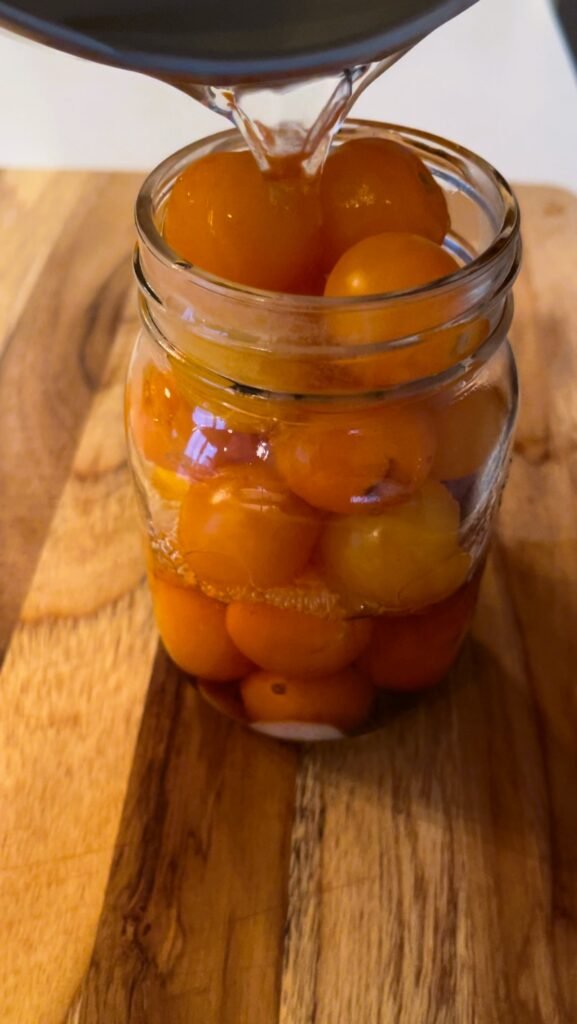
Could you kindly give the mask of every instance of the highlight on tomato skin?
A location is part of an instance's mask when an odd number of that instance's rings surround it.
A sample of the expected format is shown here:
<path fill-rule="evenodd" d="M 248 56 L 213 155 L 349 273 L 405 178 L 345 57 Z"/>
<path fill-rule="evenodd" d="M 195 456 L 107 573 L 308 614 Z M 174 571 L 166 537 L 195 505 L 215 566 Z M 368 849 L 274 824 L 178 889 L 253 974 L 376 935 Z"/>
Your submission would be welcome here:
<path fill-rule="evenodd" d="M 368 719 L 374 705 L 375 691 L 365 675 L 349 667 L 338 673 L 311 678 L 291 677 L 278 673 L 260 671 L 250 674 L 240 684 L 241 697 L 249 720 L 254 723 L 313 723 L 335 727 L 345 733 L 357 731 Z"/>
<path fill-rule="evenodd" d="M 237 647 L 255 664 L 269 671 L 306 677 L 324 675 L 342 670 L 356 659 L 368 645 L 373 630 L 370 619 L 347 619 L 310 614 L 293 609 L 275 607 L 267 604 L 236 601 L 228 606 L 226 617 L 227 630 Z"/>
<path fill-rule="evenodd" d="M 426 410 L 413 406 L 388 404 L 368 411 L 357 410 L 354 414 L 340 413 L 311 415 L 297 424 L 281 424 L 272 436 L 271 447 L 278 468 L 291 490 L 319 510 L 344 514 L 368 512 L 404 500 L 424 482 L 430 472 L 436 450 L 436 438 L 433 419 Z"/>
<path fill-rule="evenodd" d="M 358 666 L 378 688 L 402 691 L 422 689 L 434 686 L 441 682 L 455 661 L 474 613 L 480 582 L 480 573 L 478 573 L 456 592 L 443 601 L 406 616 L 381 616 L 376 618 L 371 642 L 359 660 Z"/>
<path fill-rule="evenodd" d="M 405 145 L 392 139 L 367 138 L 348 141 L 331 148 L 321 179 L 321 200 L 323 216 L 323 237 L 326 265 L 331 269 L 345 251 L 368 236 L 388 232 L 405 232 L 424 237 L 441 244 L 450 226 L 449 214 L 444 193 L 422 160 Z"/>
<path fill-rule="evenodd" d="M 216 470 L 235 464 L 247 464 L 267 457 L 268 451 L 266 439 L 257 429 L 263 425 L 258 417 L 224 407 L 216 401 L 193 404 L 191 391 L 182 389 L 183 375 L 159 367 L 152 361 L 144 366 L 127 393 L 127 422 L 137 453 L 153 465 L 148 471 L 152 488 L 165 501 L 180 503 L 191 481 L 209 476 Z"/>
<path fill-rule="evenodd" d="M 255 462 L 266 453 L 266 442 L 261 434 L 256 431 L 257 423 L 252 424 L 253 430 L 235 428 L 235 418 L 212 408 L 204 406 L 196 406 L 193 410 L 193 419 L 195 431 L 187 450 L 190 459 L 197 466 L 217 470 L 229 465 Z"/>

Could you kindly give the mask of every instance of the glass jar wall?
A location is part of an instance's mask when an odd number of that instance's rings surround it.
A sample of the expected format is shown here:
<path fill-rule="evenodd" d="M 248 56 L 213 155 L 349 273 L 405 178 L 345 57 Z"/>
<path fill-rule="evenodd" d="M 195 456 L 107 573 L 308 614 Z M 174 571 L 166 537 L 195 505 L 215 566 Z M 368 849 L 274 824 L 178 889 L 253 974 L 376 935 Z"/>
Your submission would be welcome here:
<path fill-rule="evenodd" d="M 145 530 L 150 585 L 158 627 L 167 651 L 213 705 L 257 729 L 286 738 L 334 738 L 363 731 L 378 721 L 386 692 L 427 688 L 441 681 L 455 659 L 471 619 L 494 516 L 506 475 L 517 402 L 515 366 L 506 336 L 512 313 L 511 289 L 519 264 L 518 208 L 508 186 L 486 162 L 452 144 L 421 133 L 367 122 L 350 122 L 337 141 L 374 136 L 401 139 L 421 157 L 445 192 L 452 223 L 443 245 L 460 263 L 457 273 L 410 292 L 358 299 L 294 296 L 241 288 L 186 265 L 169 250 L 161 236 L 164 203 L 176 178 L 190 162 L 212 151 L 242 149 L 241 138 L 231 131 L 188 148 L 162 164 L 146 181 L 137 203 L 138 244 L 135 259 L 143 324 L 131 361 L 127 391 L 127 423 L 130 454 Z"/>

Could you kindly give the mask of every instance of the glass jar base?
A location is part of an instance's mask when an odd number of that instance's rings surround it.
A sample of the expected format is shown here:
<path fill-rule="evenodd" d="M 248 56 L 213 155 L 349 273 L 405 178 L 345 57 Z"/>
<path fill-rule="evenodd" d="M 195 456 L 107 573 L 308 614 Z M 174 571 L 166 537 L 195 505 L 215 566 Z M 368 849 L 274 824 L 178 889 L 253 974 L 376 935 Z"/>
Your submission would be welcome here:
<path fill-rule="evenodd" d="M 310 743 L 338 741 L 359 738 L 384 728 L 397 716 L 427 700 L 434 699 L 434 694 L 443 690 L 449 681 L 452 668 L 459 658 L 460 650 L 453 662 L 435 682 L 411 690 L 390 688 L 377 690 L 373 705 L 367 718 L 354 729 L 344 730 L 330 723 L 298 721 L 250 721 L 242 703 L 238 683 L 223 684 L 192 680 L 193 684 L 200 697 L 217 712 L 261 735 L 281 742 L 298 743 Z"/>

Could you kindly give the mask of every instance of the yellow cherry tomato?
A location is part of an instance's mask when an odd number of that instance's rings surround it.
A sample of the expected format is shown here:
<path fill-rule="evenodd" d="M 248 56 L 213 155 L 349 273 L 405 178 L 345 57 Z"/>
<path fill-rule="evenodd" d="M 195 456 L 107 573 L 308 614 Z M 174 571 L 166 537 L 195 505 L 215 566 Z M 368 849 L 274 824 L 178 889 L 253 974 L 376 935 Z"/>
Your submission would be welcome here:
<path fill-rule="evenodd" d="M 471 557 L 459 547 L 459 506 L 444 486 L 430 479 L 402 505 L 393 506 L 374 515 L 338 516 L 326 524 L 320 543 L 320 552 L 328 581 L 341 592 L 349 606 L 389 609 L 394 611 L 416 609 L 439 600 L 461 587 L 469 572 Z"/>
<path fill-rule="evenodd" d="M 443 325 L 464 315 L 467 303 L 462 291 L 453 288 L 447 293 L 415 296 L 381 302 L 377 307 L 339 307 L 327 315 L 330 333 L 344 345 L 367 345 L 416 338 L 417 342 L 389 347 L 377 355 L 360 354 L 351 367 L 368 389 L 385 388 L 438 373 L 457 363 L 477 348 L 488 335 L 488 323 L 479 319 L 449 327 Z M 426 238 L 411 234 L 390 232 L 368 237 L 345 252 L 330 274 L 325 289 L 325 295 L 332 298 L 343 297 L 383 296 L 421 288 L 455 273 L 459 268 L 453 256 L 440 246 Z"/>

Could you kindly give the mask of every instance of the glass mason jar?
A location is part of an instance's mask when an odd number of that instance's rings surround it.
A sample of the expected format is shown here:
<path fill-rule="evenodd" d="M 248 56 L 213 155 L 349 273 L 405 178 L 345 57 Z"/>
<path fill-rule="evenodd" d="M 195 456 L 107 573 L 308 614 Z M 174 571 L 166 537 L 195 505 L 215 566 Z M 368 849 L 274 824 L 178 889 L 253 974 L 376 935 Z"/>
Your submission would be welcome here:
<path fill-rule="evenodd" d="M 519 212 L 508 184 L 484 160 L 456 145 L 424 133 L 370 122 L 349 122 L 336 142 L 370 136 L 401 140 L 421 157 L 446 193 L 452 225 L 444 244 L 461 266 L 455 274 L 409 292 L 364 298 L 304 297 L 253 290 L 217 278 L 177 258 L 162 239 L 163 206 L 175 180 L 189 163 L 211 152 L 244 148 L 239 134 L 230 131 L 188 147 L 162 163 L 147 179 L 138 197 L 135 266 L 143 325 L 131 359 L 127 391 L 127 420 L 130 457 L 145 529 L 149 579 L 158 627 L 167 651 L 215 707 L 261 731 L 289 739 L 337 738 L 373 727 L 393 692 L 425 688 L 440 682 L 454 661 L 471 619 L 491 531 L 506 475 L 517 405 L 517 377 L 507 334 L 513 307 L 511 290 L 520 260 Z"/>

